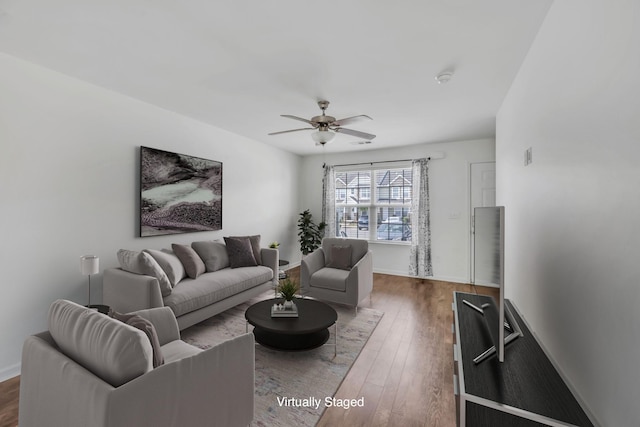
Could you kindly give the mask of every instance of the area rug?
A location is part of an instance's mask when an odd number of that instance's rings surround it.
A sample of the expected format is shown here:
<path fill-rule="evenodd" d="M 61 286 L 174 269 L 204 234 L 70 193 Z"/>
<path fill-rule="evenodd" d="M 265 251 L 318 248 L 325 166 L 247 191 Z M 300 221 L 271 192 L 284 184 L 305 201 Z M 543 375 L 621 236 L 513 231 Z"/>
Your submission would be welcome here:
<path fill-rule="evenodd" d="M 298 352 L 284 352 L 268 349 L 257 344 L 255 350 L 256 363 L 255 408 L 255 416 L 252 425 L 257 427 L 288 426 L 315 426 L 325 409 L 325 399 L 333 397 L 352 365 L 382 317 L 383 313 L 372 309 L 358 308 L 357 315 L 353 308 L 337 305 L 332 305 L 338 314 L 338 341 L 337 354 L 334 358 L 334 327 L 330 328 L 331 336 L 325 346 L 313 350 Z M 246 324 L 244 313 L 249 306 L 261 300 L 272 298 L 274 293 L 270 291 L 258 297 L 224 312 L 181 332 L 183 340 L 200 348 L 205 349 L 245 332 Z"/>

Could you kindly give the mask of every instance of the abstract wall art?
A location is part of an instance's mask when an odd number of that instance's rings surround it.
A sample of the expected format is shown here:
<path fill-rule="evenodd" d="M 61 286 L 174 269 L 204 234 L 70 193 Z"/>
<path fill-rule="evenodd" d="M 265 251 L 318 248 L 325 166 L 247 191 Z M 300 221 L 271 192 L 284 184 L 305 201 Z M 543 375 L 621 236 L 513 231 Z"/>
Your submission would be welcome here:
<path fill-rule="evenodd" d="M 140 148 L 140 237 L 159 235 L 218 230 L 222 230 L 222 166 L 221 162 L 145 147 Z"/>

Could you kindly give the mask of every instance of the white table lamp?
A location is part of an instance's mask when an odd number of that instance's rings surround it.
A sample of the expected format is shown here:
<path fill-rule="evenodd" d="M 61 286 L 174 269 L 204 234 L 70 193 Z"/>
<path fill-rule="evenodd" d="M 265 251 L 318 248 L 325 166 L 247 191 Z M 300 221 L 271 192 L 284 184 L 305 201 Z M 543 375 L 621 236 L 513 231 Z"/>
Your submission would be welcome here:
<path fill-rule="evenodd" d="M 87 307 L 90 307 L 91 303 L 90 304 L 91 296 L 90 298 L 91 288 L 91 275 L 99 273 L 99 257 L 94 255 L 85 255 L 80 258 L 80 270 L 83 275 L 87 275 L 89 279 L 88 296 L 88 302 Z"/>

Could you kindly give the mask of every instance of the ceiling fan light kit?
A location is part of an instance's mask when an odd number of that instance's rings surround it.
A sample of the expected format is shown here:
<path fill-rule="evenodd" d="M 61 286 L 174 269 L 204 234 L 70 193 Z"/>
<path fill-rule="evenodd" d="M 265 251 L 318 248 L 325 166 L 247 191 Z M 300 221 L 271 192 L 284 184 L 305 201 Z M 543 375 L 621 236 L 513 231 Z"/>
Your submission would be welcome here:
<path fill-rule="evenodd" d="M 318 144 L 322 144 L 323 145 L 330 142 L 334 138 L 335 134 L 333 132 L 326 130 L 319 130 L 312 132 L 311 136 L 314 141 Z"/>
<path fill-rule="evenodd" d="M 321 115 L 313 117 L 309 120 L 297 116 L 289 115 L 280 115 L 283 117 L 307 123 L 311 127 L 295 129 L 270 133 L 268 135 L 274 135 L 305 130 L 315 130 L 311 135 L 317 145 L 324 145 L 329 142 L 335 137 L 335 133 L 342 133 L 364 139 L 369 140 L 369 142 L 377 136 L 375 135 L 342 127 L 343 125 L 353 123 L 365 119 L 372 120 L 372 118 L 366 115 L 359 115 L 337 120 L 334 117 L 326 115 L 325 111 L 329 105 L 329 101 L 324 100 L 318 101 L 318 105 L 322 111 Z"/>

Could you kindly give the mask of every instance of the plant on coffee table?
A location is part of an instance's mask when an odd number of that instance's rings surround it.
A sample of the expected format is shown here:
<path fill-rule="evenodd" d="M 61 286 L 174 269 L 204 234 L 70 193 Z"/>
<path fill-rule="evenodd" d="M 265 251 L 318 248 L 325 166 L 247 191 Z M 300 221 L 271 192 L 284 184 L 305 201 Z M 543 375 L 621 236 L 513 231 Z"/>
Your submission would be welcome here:
<path fill-rule="evenodd" d="M 297 282 L 289 278 L 281 280 L 278 286 L 278 291 L 283 298 L 287 301 L 291 301 L 294 299 L 295 295 L 299 290 L 299 286 Z"/>

